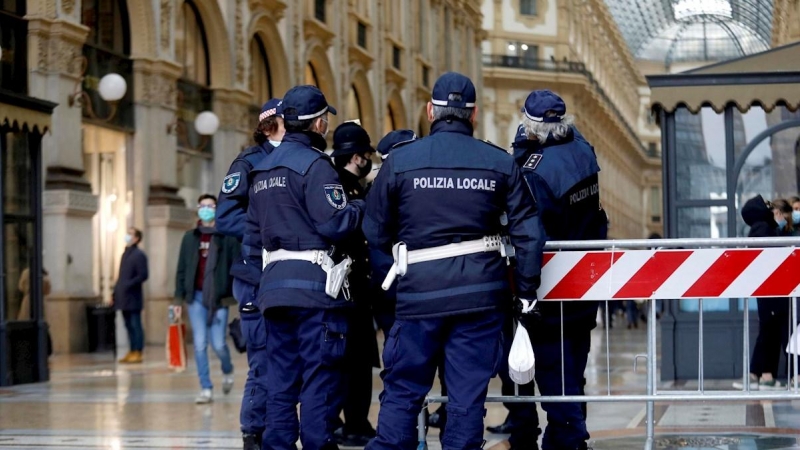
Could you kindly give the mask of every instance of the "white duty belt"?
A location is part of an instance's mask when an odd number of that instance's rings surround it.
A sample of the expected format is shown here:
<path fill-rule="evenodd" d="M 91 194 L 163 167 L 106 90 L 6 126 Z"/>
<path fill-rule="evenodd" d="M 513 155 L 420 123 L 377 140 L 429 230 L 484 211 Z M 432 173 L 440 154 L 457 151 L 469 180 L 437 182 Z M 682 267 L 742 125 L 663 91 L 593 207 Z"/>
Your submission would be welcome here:
<path fill-rule="evenodd" d="M 392 249 L 394 262 L 389 271 L 382 285 L 382 289 L 386 291 L 390 288 L 397 275 L 404 276 L 408 270 L 408 265 L 484 252 L 500 252 L 504 251 L 502 238 L 499 234 L 491 236 L 486 236 L 481 239 L 416 250 L 407 250 L 406 244 L 402 242 L 395 244 Z"/>
<path fill-rule="evenodd" d="M 270 252 L 262 248 L 262 271 L 271 263 L 290 260 L 306 261 L 319 266 L 326 272 L 326 283 L 325 290 L 326 294 L 335 299 L 338 298 L 339 293 L 344 287 L 344 295 L 346 300 L 350 300 L 349 287 L 349 283 L 347 278 L 353 260 L 349 257 L 345 257 L 339 264 L 335 263 L 326 250 L 315 250 L 293 251 L 281 249 Z"/>

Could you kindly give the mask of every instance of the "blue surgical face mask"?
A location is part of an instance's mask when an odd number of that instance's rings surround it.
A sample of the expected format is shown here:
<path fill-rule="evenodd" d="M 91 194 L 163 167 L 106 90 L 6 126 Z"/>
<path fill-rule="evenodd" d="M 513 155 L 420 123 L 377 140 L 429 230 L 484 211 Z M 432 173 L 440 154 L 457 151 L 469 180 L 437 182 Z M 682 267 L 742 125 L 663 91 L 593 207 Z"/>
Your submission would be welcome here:
<path fill-rule="evenodd" d="M 787 224 L 787 223 L 786 219 L 782 218 L 781 219 L 777 221 L 779 230 L 780 228 L 782 231 Z"/>
<path fill-rule="evenodd" d="M 281 143 L 281 141 L 277 141 L 269 140 L 269 142 L 272 146 L 277 148 Z"/>
<path fill-rule="evenodd" d="M 126 234 L 124 238 L 125 243 L 126 245 L 130 245 L 132 241 L 132 239 L 131 235 L 127 234 Z"/>
<path fill-rule="evenodd" d="M 215 217 L 215 208 L 204 206 L 198 209 L 198 216 L 202 222 L 211 222 Z"/>
<path fill-rule="evenodd" d="M 792 220 L 794 224 L 800 224 L 800 211 L 792 211 Z"/>

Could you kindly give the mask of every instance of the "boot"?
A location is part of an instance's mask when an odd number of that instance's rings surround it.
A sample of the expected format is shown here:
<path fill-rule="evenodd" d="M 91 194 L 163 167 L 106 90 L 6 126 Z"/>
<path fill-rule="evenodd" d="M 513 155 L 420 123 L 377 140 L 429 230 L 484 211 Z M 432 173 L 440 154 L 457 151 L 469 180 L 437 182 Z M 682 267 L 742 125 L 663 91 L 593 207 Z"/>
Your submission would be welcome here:
<path fill-rule="evenodd" d="M 126 364 L 124 363 L 129 363 L 133 352 L 129 351 L 125 356 L 121 358 L 118 362 L 121 363 Z"/>
<path fill-rule="evenodd" d="M 243 450 L 261 450 L 261 440 L 259 435 L 245 433 L 243 436 Z"/>
<path fill-rule="evenodd" d="M 131 364 L 142 363 L 143 361 L 143 356 L 141 351 L 132 351 L 130 357 L 126 362 Z"/>

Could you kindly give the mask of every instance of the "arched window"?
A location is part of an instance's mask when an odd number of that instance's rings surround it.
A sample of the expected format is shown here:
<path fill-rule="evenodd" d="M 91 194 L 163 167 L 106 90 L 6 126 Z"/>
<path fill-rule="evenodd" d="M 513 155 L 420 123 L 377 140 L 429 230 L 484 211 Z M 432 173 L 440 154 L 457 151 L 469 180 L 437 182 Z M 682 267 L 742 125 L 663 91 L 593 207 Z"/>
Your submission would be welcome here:
<path fill-rule="evenodd" d="M 354 85 L 351 85 L 351 89 L 348 93 L 346 108 L 347 113 L 346 120 L 362 119 L 362 113 L 359 96 Z"/>
<path fill-rule="evenodd" d="M 182 78 L 203 86 L 211 85 L 208 51 L 208 42 L 200 13 L 192 0 L 185 0 L 182 5 L 175 31 L 176 59 L 183 67 Z"/>
<path fill-rule="evenodd" d="M 305 83 L 308 85 L 313 85 L 319 87 L 319 81 L 314 67 L 310 62 L 306 65 L 305 76 Z"/>
<path fill-rule="evenodd" d="M 89 28 L 89 33 L 86 40 L 86 44 L 122 55 L 130 55 L 129 31 L 127 18 L 128 14 L 125 1 L 121 0 L 82 0 L 82 24 Z"/>
<path fill-rule="evenodd" d="M 263 42 L 259 35 L 255 35 L 252 40 L 250 46 L 251 72 L 250 89 L 254 97 L 254 102 L 260 106 L 269 99 L 273 97 L 273 92 L 272 81 L 269 63 L 266 50 Z"/>
<path fill-rule="evenodd" d="M 386 114 L 384 120 L 384 135 L 396 129 L 396 122 L 394 112 L 391 105 L 387 105 L 387 109 Z"/>

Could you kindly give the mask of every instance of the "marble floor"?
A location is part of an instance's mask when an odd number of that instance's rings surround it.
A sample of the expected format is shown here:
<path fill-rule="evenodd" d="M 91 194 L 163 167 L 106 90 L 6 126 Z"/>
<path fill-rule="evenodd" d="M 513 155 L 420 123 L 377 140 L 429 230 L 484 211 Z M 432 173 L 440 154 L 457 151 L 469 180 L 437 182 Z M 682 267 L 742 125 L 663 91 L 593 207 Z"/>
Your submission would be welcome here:
<path fill-rule="evenodd" d="M 191 360 L 187 372 L 173 373 L 165 367 L 163 346 L 147 348 L 145 363 L 137 366 L 116 365 L 112 353 L 60 356 L 51 358 L 51 382 L 0 389 L 0 449 L 182 449 L 241 449 L 238 418 L 246 361 L 243 355 L 235 355 L 237 386 L 231 396 L 223 396 L 218 387 L 212 405 L 194 405 L 198 384 Z M 773 449 L 800 449 L 800 401 L 764 402 L 749 402 L 656 404 L 656 448 Z M 645 393 L 646 377 L 643 366 L 634 372 L 634 357 L 646 351 L 644 329 L 628 330 L 618 327 L 611 330 L 607 347 L 603 329 L 595 330 L 587 374 L 589 394 L 606 394 L 609 385 L 613 394 Z M 645 405 L 640 403 L 591 403 L 588 408 L 588 424 L 594 449 L 634 449 L 644 447 Z M 506 415 L 502 405 L 489 403 L 486 424 L 500 424 Z M 380 380 L 376 369 L 372 413 L 373 423 L 377 417 Z M 731 389 L 732 380 L 706 381 L 706 389 Z M 505 436 L 486 433 L 487 449 L 497 445 Z M 212 355 L 212 370 L 217 384 L 221 383 L 219 364 Z M 431 430 L 428 440 L 430 449 L 438 448 L 437 430 Z M 500 395 L 500 382 L 493 379 L 489 395 Z M 662 383 L 661 389 L 676 388 L 673 383 Z M 540 408 L 541 424 L 547 421 Z M 607 357 L 612 369 L 607 373 Z M 691 388 L 691 383 L 679 388 Z"/>

